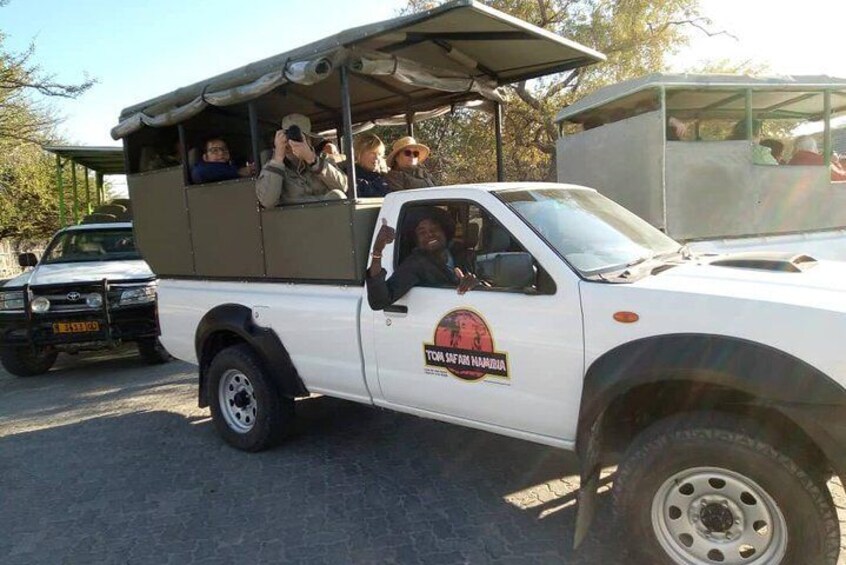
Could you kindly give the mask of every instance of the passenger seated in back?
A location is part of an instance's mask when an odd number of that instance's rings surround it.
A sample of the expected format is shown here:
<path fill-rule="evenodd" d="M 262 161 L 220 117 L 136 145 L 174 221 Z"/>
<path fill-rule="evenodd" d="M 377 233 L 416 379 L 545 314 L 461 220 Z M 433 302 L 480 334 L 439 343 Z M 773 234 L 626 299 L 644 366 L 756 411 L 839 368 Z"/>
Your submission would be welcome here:
<path fill-rule="evenodd" d="M 672 116 L 668 118 L 666 130 L 666 139 L 669 141 L 679 141 L 685 138 L 687 131 L 687 125 L 681 120 Z"/>
<path fill-rule="evenodd" d="M 282 119 L 281 129 L 276 132 L 274 140 L 274 152 L 272 158 L 263 168 L 257 179 L 256 186 L 257 198 L 262 206 L 269 208 L 279 205 L 343 199 L 347 190 L 347 177 L 324 153 L 317 154 L 311 146 L 308 139 L 311 135 L 311 123 L 308 117 L 300 114 L 289 114 Z"/>
<path fill-rule="evenodd" d="M 784 145 L 781 141 L 771 138 L 760 140 L 761 146 L 770 148 L 771 153 L 774 159 L 781 165 L 785 164 L 783 159 Z"/>
<path fill-rule="evenodd" d="M 789 163 L 789 165 L 799 165 L 824 166 L 824 156 L 820 153 L 815 139 L 810 136 L 799 136 L 794 143 L 794 151 Z M 842 181 L 846 180 L 846 173 L 840 165 L 839 161 L 834 155 L 830 165 L 831 173 L 831 180 L 836 181 Z"/>
<path fill-rule="evenodd" d="M 191 179 L 194 184 L 199 184 L 229 180 L 252 176 L 253 168 L 249 162 L 246 167 L 239 168 L 231 163 L 229 149 L 225 141 L 218 137 L 211 137 L 205 141 L 202 160 L 193 166 L 191 172 Z"/>
<path fill-rule="evenodd" d="M 391 153 L 387 156 L 387 163 L 390 168 L 386 178 L 391 191 L 430 187 L 435 185 L 434 181 L 428 171 L 423 164 L 429 156 L 430 151 L 427 146 L 417 143 L 413 137 L 407 136 L 394 142 Z"/>
<path fill-rule="evenodd" d="M 373 133 L 364 133 L 357 136 L 353 144 L 355 157 L 355 168 L 357 191 L 358 197 L 385 197 L 390 190 L 385 174 L 386 165 L 384 160 L 385 148 L 381 139 Z"/>
<path fill-rule="evenodd" d="M 762 127 L 760 120 L 754 120 L 752 126 L 752 139 L 753 143 L 752 150 L 752 160 L 754 164 L 763 165 L 778 165 L 778 162 L 772 154 L 770 147 L 766 147 L 760 144 L 761 132 Z M 748 140 L 746 120 L 740 120 L 735 125 L 729 140 Z"/>

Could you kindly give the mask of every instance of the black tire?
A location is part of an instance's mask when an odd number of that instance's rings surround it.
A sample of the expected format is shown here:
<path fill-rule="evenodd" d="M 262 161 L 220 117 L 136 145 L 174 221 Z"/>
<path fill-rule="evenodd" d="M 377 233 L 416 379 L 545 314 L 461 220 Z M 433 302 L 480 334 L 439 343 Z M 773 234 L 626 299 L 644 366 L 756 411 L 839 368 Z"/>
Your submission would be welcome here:
<path fill-rule="evenodd" d="M 171 357 L 158 338 L 145 338 L 137 341 L 137 345 L 140 356 L 145 362 L 152 365 L 165 363 L 169 361 Z"/>
<path fill-rule="evenodd" d="M 22 347 L 8 347 L 0 348 L 0 362 L 9 373 L 21 377 L 27 377 L 40 375 L 48 372 L 53 365 L 57 357 L 58 353 L 53 347 L 46 347 L 38 349 L 34 349 L 28 346 Z"/>
<path fill-rule="evenodd" d="M 208 382 L 207 392 L 213 421 L 218 432 L 225 441 L 232 446 L 243 451 L 256 452 L 276 445 L 283 439 L 289 435 L 293 426 L 295 402 L 293 398 L 285 397 L 280 394 L 274 382 L 261 362 L 249 346 L 244 344 L 229 347 L 219 352 L 213 359 L 209 367 L 207 376 Z M 228 381 L 237 378 L 239 374 L 244 377 L 252 392 L 247 402 L 247 406 L 254 406 L 250 430 L 238 429 L 227 421 L 227 417 L 232 418 L 232 412 L 235 408 L 228 409 L 223 405 L 226 401 L 221 394 L 221 382 L 225 377 Z"/>
<path fill-rule="evenodd" d="M 618 524 L 626 533 L 629 546 L 638 563 L 653 565 L 677 563 L 662 546 L 659 537 L 670 543 L 677 538 L 667 534 L 672 526 L 677 531 L 690 528 L 690 534 L 678 534 L 679 544 L 703 543 L 696 547 L 728 552 L 723 557 L 727 563 L 735 560 L 739 547 L 723 541 L 710 541 L 706 537 L 729 527 L 728 533 L 738 540 L 736 528 L 746 528 L 749 524 L 742 519 L 743 511 L 751 511 L 751 506 L 717 520 L 720 527 L 706 526 L 706 507 L 716 508 L 714 498 L 695 498 L 707 492 L 712 479 L 697 483 L 704 486 L 699 493 L 687 492 L 693 488 L 682 477 L 699 469 L 725 470 L 758 486 L 776 505 L 785 521 L 786 545 L 781 564 L 835 565 L 838 559 L 840 540 L 839 522 L 829 490 L 818 474 L 803 469 L 792 459 L 777 449 L 749 421 L 724 414 L 694 413 L 678 415 L 656 423 L 637 437 L 625 454 L 614 481 L 614 511 Z M 693 502 L 679 512 L 672 502 L 665 504 L 662 491 L 682 501 L 688 493 L 691 500 L 703 501 L 701 505 Z M 761 565 L 779 562 L 759 558 L 767 555 L 765 546 L 759 556 L 748 556 L 744 563 Z M 760 504 L 754 497 L 745 500 L 741 495 L 740 500 L 750 504 Z M 663 536 L 659 533 L 662 521 L 668 525 Z M 667 491 L 660 490 L 671 478 L 673 482 Z M 653 501 L 658 514 L 653 522 Z M 779 530 L 775 517 L 772 532 Z M 719 562 L 716 558 L 702 561 L 702 563 Z M 697 532 L 697 527 L 705 527 L 706 533 Z M 716 524 L 711 513 L 708 524 Z M 690 562 L 697 563 L 691 549 L 691 553 Z M 707 476 L 710 471 L 705 471 L 696 477 Z M 767 504 L 765 495 L 760 503 Z"/>

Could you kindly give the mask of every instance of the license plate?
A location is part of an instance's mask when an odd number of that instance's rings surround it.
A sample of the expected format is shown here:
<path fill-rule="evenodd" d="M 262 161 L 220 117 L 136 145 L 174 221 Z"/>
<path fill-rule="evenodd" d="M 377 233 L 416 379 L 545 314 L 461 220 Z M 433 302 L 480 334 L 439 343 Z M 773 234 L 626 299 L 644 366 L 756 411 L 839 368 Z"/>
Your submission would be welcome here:
<path fill-rule="evenodd" d="M 53 323 L 53 333 L 73 333 L 96 332 L 100 330 L 99 322 L 95 321 L 87 321 L 83 322 L 59 322 Z"/>

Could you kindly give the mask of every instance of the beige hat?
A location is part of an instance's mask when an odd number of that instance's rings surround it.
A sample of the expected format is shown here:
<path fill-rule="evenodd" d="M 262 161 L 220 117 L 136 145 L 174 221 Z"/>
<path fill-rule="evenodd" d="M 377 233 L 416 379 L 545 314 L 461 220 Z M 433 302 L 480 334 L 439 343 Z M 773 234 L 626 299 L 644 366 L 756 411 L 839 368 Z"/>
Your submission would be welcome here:
<path fill-rule="evenodd" d="M 397 153 L 407 148 L 416 149 L 420 152 L 418 163 L 422 163 L 429 157 L 430 150 L 427 146 L 417 143 L 415 139 L 410 136 L 406 136 L 399 139 L 393 143 L 392 149 L 386 160 L 389 166 L 393 166 L 394 159 Z"/>
<path fill-rule="evenodd" d="M 287 130 L 290 126 L 295 125 L 299 127 L 303 134 L 311 136 L 311 121 L 307 116 L 296 113 L 285 115 L 281 122 L 281 130 Z"/>

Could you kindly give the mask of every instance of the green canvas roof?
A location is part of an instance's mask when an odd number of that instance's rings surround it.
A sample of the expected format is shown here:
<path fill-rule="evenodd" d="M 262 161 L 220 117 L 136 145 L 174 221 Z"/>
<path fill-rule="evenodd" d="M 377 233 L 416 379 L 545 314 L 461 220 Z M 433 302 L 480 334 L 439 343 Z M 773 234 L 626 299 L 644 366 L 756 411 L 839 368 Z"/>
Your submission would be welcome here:
<path fill-rule="evenodd" d="M 280 108 L 309 115 L 317 127 L 335 127 L 341 113 L 341 96 L 337 68 L 346 64 L 350 69 L 352 115 L 357 122 L 412 112 L 424 112 L 470 100 L 498 100 L 497 86 L 585 66 L 606 59 L 601 53 L 471 0 L 455 0 L 427 11 L 347 30 L 327 38 L 210 78 L 124 109 L 112 135 L 116 140 L 144 126 L 159 127 L 181 123 L 209 106 L 230 106 L 229 111 L 245 111 L 232 105 L 259 98 L 258 111 L 260 119 L 278 121 Z"/>
<path fill-rule="evenodd" d="M 588 95 L 560 111 L 555 118 L 557 122 L 568 121 L 580 123 L 597 111 L 612 110 L 615 105 L 633 104 L 644 98 L 649 92 L 664 88 L 668 93 L 667 109 L 679 117 L 694 116 L 703 109 L 707 109 L 710 116 L 732 118 L 742 116 L 745 111 L 744 90 L 749 89 L 753 91 L 753 111 L 760 117 L 778 117 L 791 115 L 815 118 L 821 114 L 822 91 L 829 89 L 832 93 L 832 109 L 835 114 L 846 110 L 846 79 L 824 76 L 753 76 L 718 74 L 675 74 L 656 73 L 607 86 Z M 801 94 L 810 91 L 820 93 L 817 99 Z"/>
<path fill-rule="evenodd" d="M 42 149 L 71 160 L 76 163 L 96 172 L 106 175 L 125 174 L 123 147 L 116 147 L 58 146 L 46 146 Z"/>

